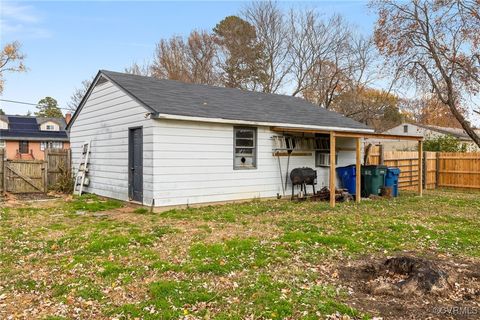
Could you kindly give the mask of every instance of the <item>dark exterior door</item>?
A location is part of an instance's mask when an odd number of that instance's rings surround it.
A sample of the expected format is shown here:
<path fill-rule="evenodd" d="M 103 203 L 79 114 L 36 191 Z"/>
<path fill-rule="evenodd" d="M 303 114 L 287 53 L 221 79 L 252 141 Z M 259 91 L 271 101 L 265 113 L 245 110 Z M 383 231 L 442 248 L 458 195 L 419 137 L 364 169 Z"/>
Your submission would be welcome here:
<path fill-rule="evenodd" d="M 133 128 L 129 130 L 129 195 L 130 199 L 134 201 L 143 202 L 143 135 L 142 128 Z"/>

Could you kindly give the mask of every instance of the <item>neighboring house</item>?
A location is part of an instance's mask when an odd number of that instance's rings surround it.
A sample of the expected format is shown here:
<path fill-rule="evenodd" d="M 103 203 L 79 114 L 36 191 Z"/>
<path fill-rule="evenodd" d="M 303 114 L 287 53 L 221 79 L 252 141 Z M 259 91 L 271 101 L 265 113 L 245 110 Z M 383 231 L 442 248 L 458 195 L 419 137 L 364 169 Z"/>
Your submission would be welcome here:
<path fill-rule="evenodd" d="M 427 139 L 448 135 L 455 137 L 460 142 L 466 145 L 468 151 L 480 151 L 478 147 L 465 132 L 463 129 L 419 124 L 403 123 L 384 132 L 385 134 L 421 136 Z M 414 150 L 417 148 L 417 144 L 413 141 L 397 140 L 382 140 L 384 141 L 377 141 L 384 146 L 384 150 Z M 478 134 L 480 134 L 480 130 L 476 130 Z"/>
<path fill-rule="evenodd" d="M 77 172 L 83 142 L 92 142 L 88 175 L 90 182 L 84 191 L 113 198 L 163 206 L 218 202 L 245 199 L 272 197 L 283 194 L 288 158 L 285 151 L 278 142 L 295 136 L 297 148 L 289 161 L 289 171 L 297 167 L 310 167 L 316 169 L 318 176 L 318 189 L 329 184 L 329 131 L 373 133 L 373 130 L 358 122 L 309 103 L 302 99 L 289 96 L 245 91 L 237 89 L 215 87 L 106 71 L 100 71 L 87 92 L 68 127 L 71 142 L 73 170 Z M 338 137 L 336 141 L 337 164 L 341 166 L 355 163 L 356 138 Z M 295 135 L 283 133 L 288 127 L 302 131 Z M 290 195 L 291 185 L 288 177 L 286 195 Z M 328 134 L 312 133 L 312 130 L 321 130 Z M 284 152 L 280 158 L 276 152 Z"/>
<path fill-rule="evenodd" d="M 0 116 L 0 148 L 6 149 L 6 158 L 10 160 L 18 159 L 33 160 L 44 160 L 44 152 L 46 148 L 61 149 L 69 149 L 69 139 L 66 129 L 67 121 L 71 118 L 67 113 L 67 119 L 61 118 L 48 118 L 25 116 L 20 116 L 4 115 Z"/>

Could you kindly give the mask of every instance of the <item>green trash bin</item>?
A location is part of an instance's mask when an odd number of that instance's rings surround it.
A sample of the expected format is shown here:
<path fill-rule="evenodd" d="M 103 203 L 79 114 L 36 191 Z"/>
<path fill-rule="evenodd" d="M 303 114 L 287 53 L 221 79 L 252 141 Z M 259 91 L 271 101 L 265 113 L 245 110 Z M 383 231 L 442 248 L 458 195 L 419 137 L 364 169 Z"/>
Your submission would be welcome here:
<path fill-rule="evenodd" d="M 362 196 L 367 197 L 371 195 L 371 194 L 376 195 L 380 195 L 382 187 L 384 187 L 385 182 L 385 178 L 387 170 L 387 166 L 381 165 L 367 165 L 361 167 L 362 185 Z"/>

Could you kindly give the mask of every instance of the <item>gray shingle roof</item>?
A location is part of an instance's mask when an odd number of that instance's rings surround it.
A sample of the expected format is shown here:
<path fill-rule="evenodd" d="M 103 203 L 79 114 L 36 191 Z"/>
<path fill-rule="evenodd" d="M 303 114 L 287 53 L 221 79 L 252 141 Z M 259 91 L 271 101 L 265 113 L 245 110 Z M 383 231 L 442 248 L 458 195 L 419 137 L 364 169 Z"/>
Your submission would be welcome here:
<path fill-rule="evenodd" d="M 237 89 L 185 83 L 177 81 L 157 79 L 150 77 L 101 70 L 100 72 L 142 103 L 157 113 L 173 115 L 248 121 L 273 123 L 331 127 L 354 129 L 371 129 L 365 125 L 338 113 L 321 108 L 299 98 L 283 95 L 244 91 Z"/>
<path fill-rule="evenodd" d="M 414 125 L 416 125 L 423 128 L 434 131 L 444 134 L 451 135 L 457 138 L 465 140 L 471 140 L 471 139 L 466 132 L 462 129 L 458 128 L 444 127 L 432 125 L 416 124 Z"/>

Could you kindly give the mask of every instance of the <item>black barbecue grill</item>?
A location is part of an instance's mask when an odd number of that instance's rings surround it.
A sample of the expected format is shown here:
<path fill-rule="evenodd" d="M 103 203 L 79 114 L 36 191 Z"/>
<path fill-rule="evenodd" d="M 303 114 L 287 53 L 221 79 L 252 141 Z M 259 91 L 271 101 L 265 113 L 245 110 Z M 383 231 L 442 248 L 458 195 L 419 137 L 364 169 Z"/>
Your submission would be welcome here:
<path fill-rule="evenodd" d="M 313 189 L 313 194 L 315 194 L 315 186 L 317 182 L 317 173 L 314 169 L 306 167 L 301 168 L 297 168 L 293 169 L 290 173 L 290 177 L 292 184 L 292 199 L 294 196 L 294 187 L 300 185 L 301 191 L 307 193 L 306 186 L 311 185 Z"/>

